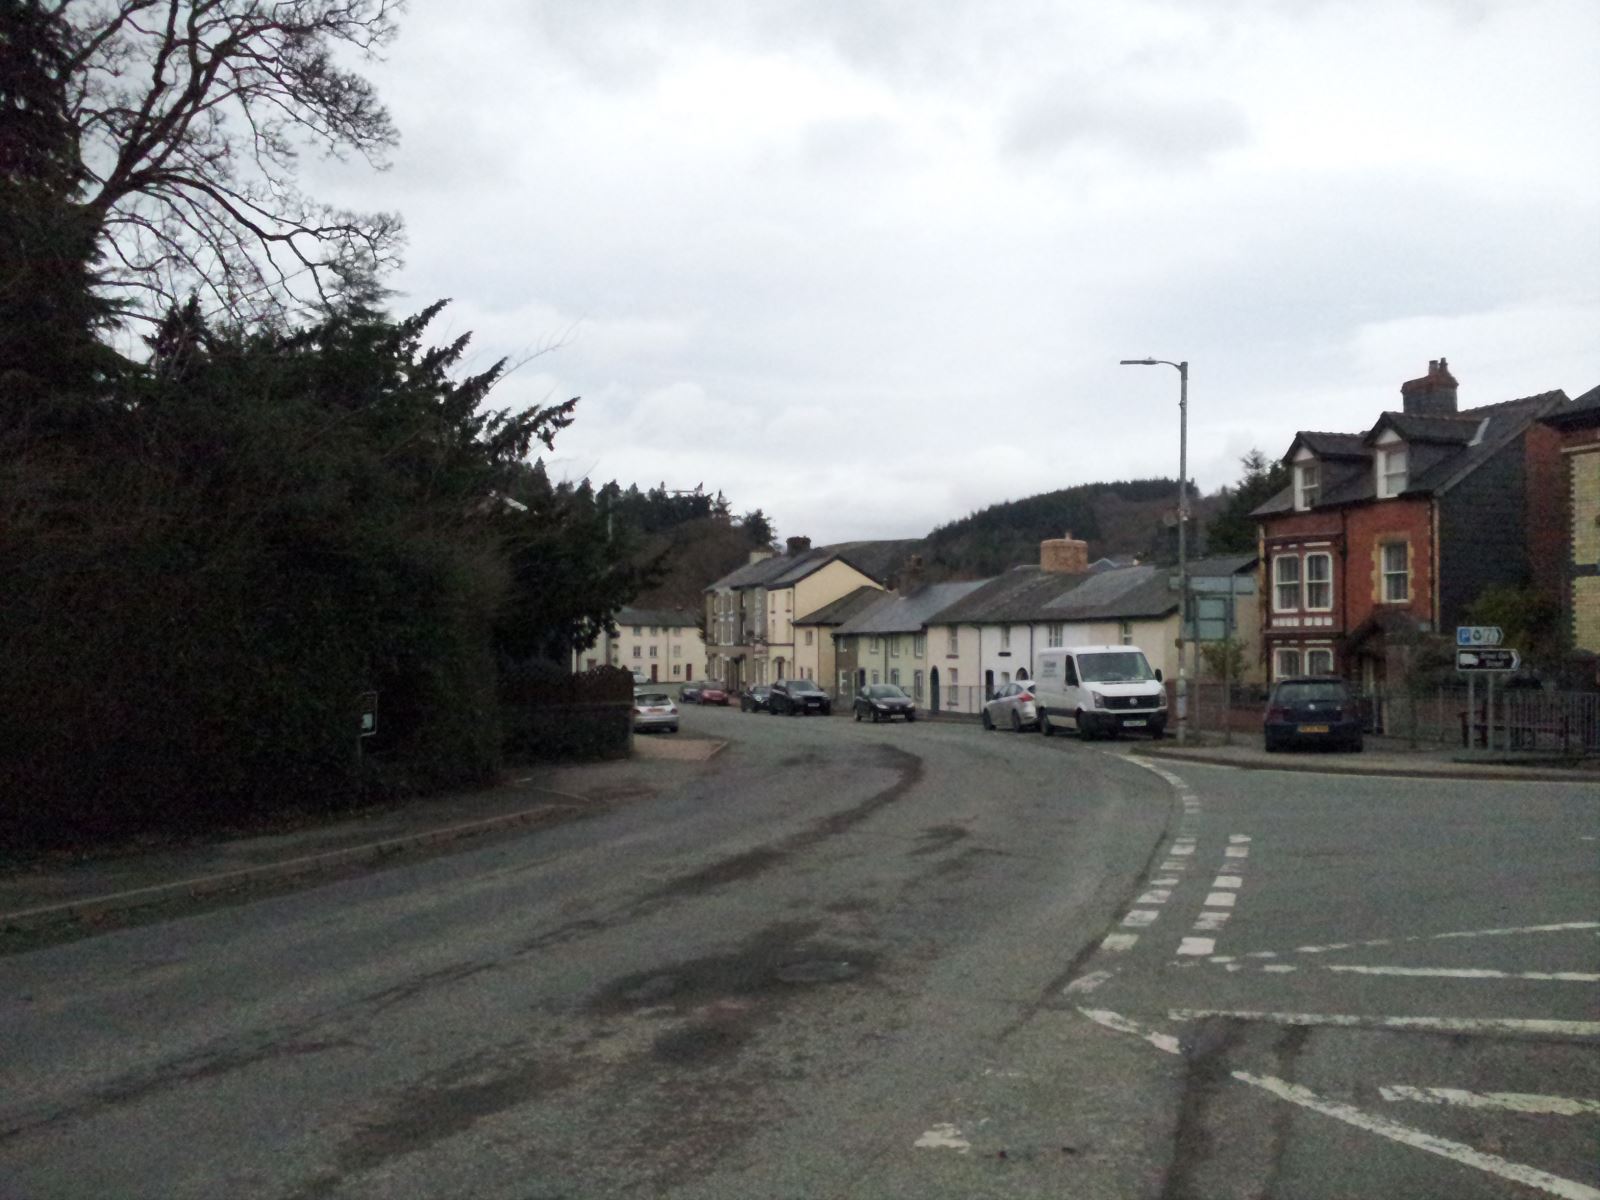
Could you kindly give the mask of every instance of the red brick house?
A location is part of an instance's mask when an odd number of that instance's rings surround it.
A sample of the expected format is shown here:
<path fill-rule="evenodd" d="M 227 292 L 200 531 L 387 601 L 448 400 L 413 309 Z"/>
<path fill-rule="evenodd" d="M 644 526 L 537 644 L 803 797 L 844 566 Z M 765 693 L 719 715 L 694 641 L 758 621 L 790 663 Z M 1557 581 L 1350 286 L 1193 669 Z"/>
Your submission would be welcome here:
<path fill-rule="evenodd" d="M 1458 385 L 1443 358 L 1430 363 L 1428 375 L 1402 384 L 1402 410 L 1383 412 L 1365 433 L 1300 432 L 1283 457 L 1291 472 L 1291 486 L 1257 509 L 1262 570 L 1262 645 L 1270 678 L 1307 672 L 1342 674 L 1373 695 L 1404 673 L 1397 656 L 1421 634 L 1449 631 L 1484 588 L 1497 584 L 1558 587 L 1566 572 L 1561 497 L 1555 483 L 1563 469 L 1557 433 L 1539 420 L 1569 403 L 1561 390 L 1471 409 L 1457 409 Z"/>
<path fill-rule="evenodd" d="M 1563 502 L 1561 523 L 1563 572 L 1560 582 L 1564 613 L 1574 649 L 1600 656 L 1600 386 L 1544 418 L 1542 425 L 1559 439 L 1560 460 L 1553 488 Z"/>

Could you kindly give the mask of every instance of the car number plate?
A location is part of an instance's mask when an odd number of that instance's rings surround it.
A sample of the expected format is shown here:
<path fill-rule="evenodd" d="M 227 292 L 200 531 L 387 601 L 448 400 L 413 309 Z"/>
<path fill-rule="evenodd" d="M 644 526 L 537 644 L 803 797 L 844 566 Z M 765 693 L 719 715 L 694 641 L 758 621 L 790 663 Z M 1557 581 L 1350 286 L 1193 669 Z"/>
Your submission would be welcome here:
<path fill-rule="evenodd" d="M 1146 719 L 1127 719 L 1122 723 L 1127 727 L 1144 727 L 1147 723 Z"/>
<path fill-rule="evenodd" d="M 1325 724 L 1307 724 L 1299 726 L 1299 732 L 1305 734 L 1325 734 L 1329 732 L 1329 726 Z"/>

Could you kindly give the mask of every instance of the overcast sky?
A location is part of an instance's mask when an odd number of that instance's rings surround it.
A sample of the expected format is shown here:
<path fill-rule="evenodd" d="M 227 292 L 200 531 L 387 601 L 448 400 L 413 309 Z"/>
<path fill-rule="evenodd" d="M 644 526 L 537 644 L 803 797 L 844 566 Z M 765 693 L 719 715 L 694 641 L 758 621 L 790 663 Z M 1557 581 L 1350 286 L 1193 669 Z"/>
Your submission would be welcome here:
<path fill-rule="evenodd" d="M 397 310 L 454 298 L 438 333 L 474 330 L 478 360 L 542 350 L 494 393 L 498 407 L 583 397 L 549 464 L 554 476 L 724 490 L 737 511 L 765 508 L 780 532 L 827 540 L 914 536 L 987 504 L 1083 482 L 1178 472 L 1178 373 L 1168 368 L 1118 367 L 1120 357 L 1190 361 L 1189 470 L 1206 491 L 1234 480 L 1247 449 L 1281 455 L 1297 429 L 1363 430 L 1434 357 L 1448 356 L 1465 408 L 1561 387 L 1572 397 L 1600 383 L 1600 8 L 1594 0 L 1056 0 L 758 3 L 747 0 L 413 0 L 386 61 L 371 70 L 404 138 L 387 175 L 315 166 L 312 191 L 356 206 L 400 210 L 410 233 Z"/>

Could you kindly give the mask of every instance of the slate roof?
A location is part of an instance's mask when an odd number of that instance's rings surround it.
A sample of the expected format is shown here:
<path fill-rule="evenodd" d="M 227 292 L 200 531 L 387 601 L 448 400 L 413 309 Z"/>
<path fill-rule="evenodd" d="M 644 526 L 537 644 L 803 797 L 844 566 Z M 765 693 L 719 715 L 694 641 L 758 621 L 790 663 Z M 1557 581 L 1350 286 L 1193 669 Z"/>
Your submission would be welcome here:
<path fill-rule="evenodd" d="M 1364 435 L 1332 432 L 1299 431 L 1284 458 L 1286 462 L 1291 460 L 1298 447 L 1305 446 L 1320 459 L 1336 457 L 1365 457 L 1368 453 L 1364 441 Z"/>
<path fill-rule="evenodd" d="M 1246 554 L 1211 556 L 1188 560 L 1187 571 L 1190 577 L 1203 576 L 1222 576 L 1231 575 L 1252 567 L 1257 563 L 1257 554 Z M 1175 568 L 1168 568 L 1171 572 L 1175 573 Z"/>
<path fill-rule="evenodd" d="M 1045 619 L 1069 621 L 1124 619 L 1164 616 L 1178 609 L 1178 596 L 1170 568 L 1146 565 L 1101 573 L 1090 577 L 1046 606 Z"/>
<path fill-rule="evenodd" d="M 756 587 L 782 588 L 790 586 L 835 560 L 842 560 L 877 582 L 884 584 L 917 543 L 914 539 L 845 542 L 810 549 L 794 556 L 778 555 L 742 566 L 713 582 L 707 589 Z"/>
<path fill-rule="evenodd" d="M 1518 436 L 1529 424 L 1568 404 L 1564 393 L 1558 390 L 1461 411 L 1451 418 L 1388 412 L 1382 414 L 1367 435 L 1297 434 L 1286 461 L 1300 444 L 1308 447 L 1321 458 L 1325 455 L 1336 460 L 1325 465 L 1317 509 L 1323 509 L 1377 498 L 1369 438 L 1382 427 L 1391 426 L 1407 440 L 1409 454 L 1407 495 L 1442 495 Z M 1252 515 L 1268 516 L 1293 510 L 1294 493 L 1291 485 L 1252 511 Z M 1352 461 L 1348 448 L 1352 442 L 1359 446 L 1360 461 Z M 1406 428 L 1425 435 L 1414 438 L 1407 435 Z M 1467 432 L 1465 441 L 1458 435 Z"/>
<path fill-rule="evenodd" d="M 794 620 L 794 625 L 817 626 L 838 625 L 870 605 L 886 593 L 881 590 L 865 584 L 844 596 L 804 616 Z"/>
<path fill-rule="evenodd" d="M 614 624 L 620 626 L 697 627 L 699 623 L 698 615 L 687 610 L 675 609 L 653 609 L 625 607 L 616 612 L 613 617 Z"/>
<path fill-rule="evenodd" d="M 1545 423 L 1560 429 L 1589 427 L 1600 423 L 1600 385 L 1572 400 L 1568 405 L 1557 408 L 1541 419 Z"/>
<path fill-rule="evenodd" d="M 839 626 L 835 635 L 913 633 L 922 629 L 928 622 L 928 618 L 982 587 L 986 581 L 963 581 L 929 584 L 903 596 L 891 593 L 878 593 L 882 598 L 864 608 Z"/>
<path fill-rule="evenodd" d="M 988 581 L 929 618 L 926 624 L 989 623 L 1043 619 L 1039 614 L 1045 604 L 1091 577 L 1087 574 L 1072 574 L 1045 572 L 1037 564 L 1017 567 Z"/>

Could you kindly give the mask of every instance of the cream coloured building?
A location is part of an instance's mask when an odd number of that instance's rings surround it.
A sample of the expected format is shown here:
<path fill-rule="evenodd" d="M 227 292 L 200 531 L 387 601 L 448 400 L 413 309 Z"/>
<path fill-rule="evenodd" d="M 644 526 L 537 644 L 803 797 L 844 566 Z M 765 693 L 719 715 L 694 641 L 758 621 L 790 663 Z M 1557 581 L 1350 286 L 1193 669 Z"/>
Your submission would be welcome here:
<path fill-rule="evenodd" d="M 613 617 L 618 631 L 616 637 L 604 633 L 596 642 L 573 655 L 574 671 L 607 665 L 633 669 L 652 681 L 675 683 L 697 682 L 706 679 L 706 650 L 697 615 L 687 610 L 622 608 Z"/>

